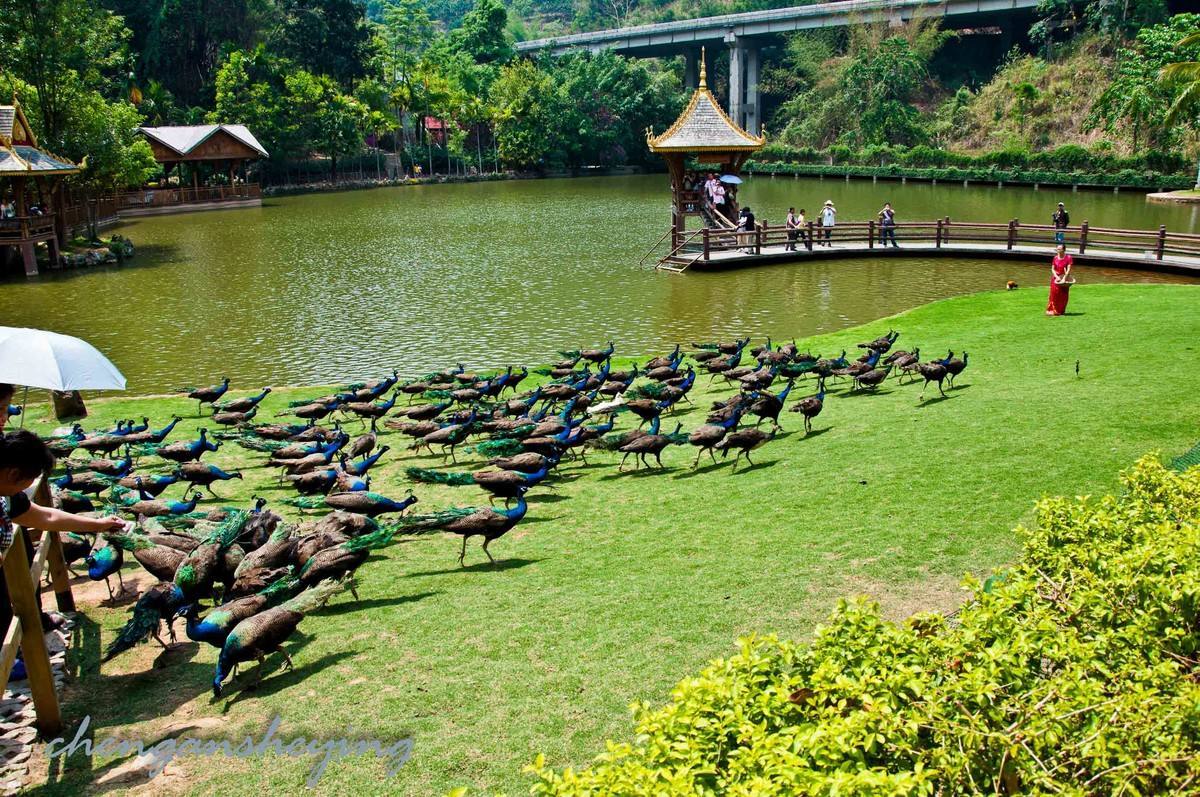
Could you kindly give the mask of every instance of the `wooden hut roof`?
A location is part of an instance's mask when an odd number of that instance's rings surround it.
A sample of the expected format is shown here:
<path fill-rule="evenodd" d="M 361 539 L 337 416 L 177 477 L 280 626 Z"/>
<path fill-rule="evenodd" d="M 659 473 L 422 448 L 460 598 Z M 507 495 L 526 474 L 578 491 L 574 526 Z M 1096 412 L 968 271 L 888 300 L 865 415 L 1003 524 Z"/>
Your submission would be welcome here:
<path fill-rule="evenodd" d="M 38 148 L 36 138 L 19 104 L 14 100 L 13 105 L 0 105 L 0 177 L 47 176 L 79 173 L 79 167 L 70 161 Z"/>
<path fill-rule="evenodd" d="M 242 144 L 257 152 L 264 157 L 268 156 L 267 152 L 245 125 L 237 124 L 213 124 L 207 125 L 144 127 L 139 128 L 140 132 L 184 158 L 202 144 L 220 131 L 230 136 Z"/>
<path fill-rule="evenodd" d="M 734 122 L 725 112 L 707 87 L 705 70 L 702 57 L 699 85 L 688 105 L 669 129 L 659 136 L 654 136 L 652 130 L 647 130 L 647 143 L 652 152 L 751 152 L 763 147 L 766 138 L 751 135 Z"/>

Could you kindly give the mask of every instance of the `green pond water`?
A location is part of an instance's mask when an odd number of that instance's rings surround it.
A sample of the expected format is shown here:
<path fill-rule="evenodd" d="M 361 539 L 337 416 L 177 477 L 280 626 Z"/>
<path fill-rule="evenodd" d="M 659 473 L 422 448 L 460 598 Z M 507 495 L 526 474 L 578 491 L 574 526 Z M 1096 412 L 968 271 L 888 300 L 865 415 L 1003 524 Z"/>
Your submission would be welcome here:
<path fill-rule="evenodd" d="M 722 273 L 665 274 L 638 260 L 666 228 L 670 208 L 665 175 L 405 187 L 268 199 L 262 207 L 130 220 L 118 229 L 138 245 L 131 264 L 0 282 L 0 325 L 37 326 L 84 337 L 110 356 L 128 377 L 130 392 L 145 394 L 231 377 L 237 387 L 335 382 L 378 375 L 394 368 L 413 375 L 460 360 L 476 368 L 548 361 L 560 350 L 617 341 L 619 354 L 657 353 L 676 342 L 745 336 L 799 337 L 867 322 L 938 298 L 1001 287 L 1011 278 L 1026 286 L 1047 282 L 1047 264 L 935 258 L 842 260 L 749 268 Z M 1140 193 L 1080 192 L 1016 188 L 752 178 L 740 193 L 761 219 L 780 224 L 789 204 L 815 211 L 827 198 L 836 201 L 841 221 L 871 218 L 885 200 L 893 203 L 901 221 L 949 216 L 960 220 L 1047 223 L 1056 202 L 1065 201 L 1075 223 L 1087 219 L 1095 227 L 1200 229 L 1197 208 L 1148 204 Z M 1134 270 L 1080 268 L 1072 306 L 1087 305 L 1087 282 L 1183 280 Z"/>

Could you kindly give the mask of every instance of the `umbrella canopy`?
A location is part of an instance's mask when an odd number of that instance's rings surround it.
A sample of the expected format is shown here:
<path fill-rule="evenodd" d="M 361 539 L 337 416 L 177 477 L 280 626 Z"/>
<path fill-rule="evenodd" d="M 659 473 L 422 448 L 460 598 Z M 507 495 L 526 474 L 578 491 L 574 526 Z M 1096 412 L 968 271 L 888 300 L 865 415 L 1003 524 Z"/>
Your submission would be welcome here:
<path fill-rule="evenodd" d="M 125 389 L 126 379 L 109 360 L 91 345 L 81 339 L 43 330 L 12 327 L 0 327 L 0 382 L 30 387 L 64 391 L 87 389 Z"/>
<path fill-rule="evenodd" d="M 719 176 L 719 180 L 724 183 L 733 184 L 740 184 L 744 181 L 740 177 L 730 174 L 728 174 Z"/>

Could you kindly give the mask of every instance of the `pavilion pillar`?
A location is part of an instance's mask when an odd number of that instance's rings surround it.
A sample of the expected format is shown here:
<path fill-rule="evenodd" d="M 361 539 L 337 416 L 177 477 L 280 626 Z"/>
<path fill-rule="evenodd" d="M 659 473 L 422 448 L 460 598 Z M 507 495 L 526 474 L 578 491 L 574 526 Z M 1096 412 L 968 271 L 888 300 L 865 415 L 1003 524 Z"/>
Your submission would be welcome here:
<path fill-rule="evenodd" d="M 21 252 L 26 276 L 36 276 L 39 272 L 36 257 L 36 251 L 35 244 L 30 241 L 23 241 L 20 245 Z"/>
<path fill-rule="evenodd" d="M 757 46 L 746 47 L 746 85 L 744 103 L 745 120 L 743 125 L 744 129 L 752 135 L 758 135 L 760 127 L 760 105 L 761 95 L 759 89 L 760 51 Z"/>
<path fill-rule="evenodd" d="M 729 58 L 730 62 L 729 83 L 729 100 L 728 105 L 730 118 L 739 126 L 743 124 L 744 102 L 744 61 L 746 49 L 739 38 L 729 35 L 726 40 L 729 44 Z"/>
<path fill-rule="evenodd" d="M 693 91 L 699 86 L 699 62 L 700 54 L 694 50 L 689 50 L 684 54 L 685 63 L 684 87 L 689 91 Z"/>
<path fill-rule="evenodd" d="M 66 223 L 66 200 L 62 181 L 60 180 L 55 185 L 52 191 L 52 207 L 54 214 L 54 225 L 57 242 L 59 247 L 65 246 L 68 241 Z"/>

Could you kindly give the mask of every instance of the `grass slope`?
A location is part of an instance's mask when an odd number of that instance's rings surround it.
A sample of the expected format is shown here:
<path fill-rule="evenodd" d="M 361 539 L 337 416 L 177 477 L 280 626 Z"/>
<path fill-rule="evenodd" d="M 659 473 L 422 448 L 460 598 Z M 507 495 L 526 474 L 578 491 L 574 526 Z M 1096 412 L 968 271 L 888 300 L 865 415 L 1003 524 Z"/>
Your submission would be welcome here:
<path fill-rule="evenodd" d="M 919 385 L 888 384 L 875 395 L 831 395 L 812 435 L 806 438 L 798 415 L 784 413 L 787 434 L 755 453 L 757 466 L 732 476 L 727 465 L 690 471 L 691 448 L 668 449 L 666 473 L 618 475 L 613 454 L 597 453 L 590 466 L 567 465 L 557 492 L 537 491 L 527 521 L 491 548 L 501 564 L 490 568 L 473 540 L 466 570 L 456 566 L 457 539 L 439 535 L 401 542 L 360 570 L 360 606 L 343 597 L 306 620 L 289 647 L 298 668 L 268 677 L 260 690 L 212 703 L 209 688 L 216 651 L 187 646 L 164 669 L 152 669 L 153 650 L 144 647 L 98 669 L 98 652 L 125 618 L 123 610 L 88 608 L 66 710 L 72 724 L 88 713 L 98 734 L 155 739 L 169 727 L 219 718 L 222 736 L 258 735 L 273 715 L 283 715 L 281 735 L 414 737 L 416 750 L 394 780 L 382 781 L 383 765 L 360 758 L 329 766 L 319 791 L 332 794 L 434 794 L 461 785 L 520 793 L 528 787 L 520 767 L 542 751 L 554 767 L 587 763 L 606 737 L 627 738 L 631 701 L 658 700 L 711 657 L 728 653 L 735 638 L 754 631 L 804 639 L 840 596 L 869 592 L 894 615 L 955 605 L 960 575 L 993 569 L 1018 551 L 1011 529 L 1044 493 L 1089 493 L 1114 487 L 1116 472 L 1149 449 L 1178 454 L 1194 443 L 1200 374 L 1191 364 L 1200 327 L 1193 286 L 1080 286 L 1068 318 L 1044 318 L 1045 289 L 989 293 L 943 301 L 861 327 L 801 343 L 827 356 L 893 328 L 903 331 L 897 346 L 920 345 L 926 357 L 967 349 L 971 363 L 948 398 L 918 403 Z M 286 793 L 300 789 L 313 759 L 246 760 L 187 759 L 147 790 L 216 793 Z M 158 398 L 95 403 L 89 428 L 118 417 L 196 413 L 194 402 Z M 213 461 L 250 468 L 247 481 L 217 487 L 245 500 L 254 492 L 283 497 L 243 449 L 225 447 Z M 46 794 L 78 794 L 115 761 L 76 758 L 43 789 Z M 484 503 L 476 489 L 418 486 L 419 510 L 450 504 Z M 402 466 L 436 461 L 391 453 L 376 482 L 381 493 L 401 494 Z M 269 415 L 310 390 L 273 393 Z M 704 386 L 697 405 L 731 392 Z M 684 419 L 686 429 L 700 422 L 695 410 Z"/>

